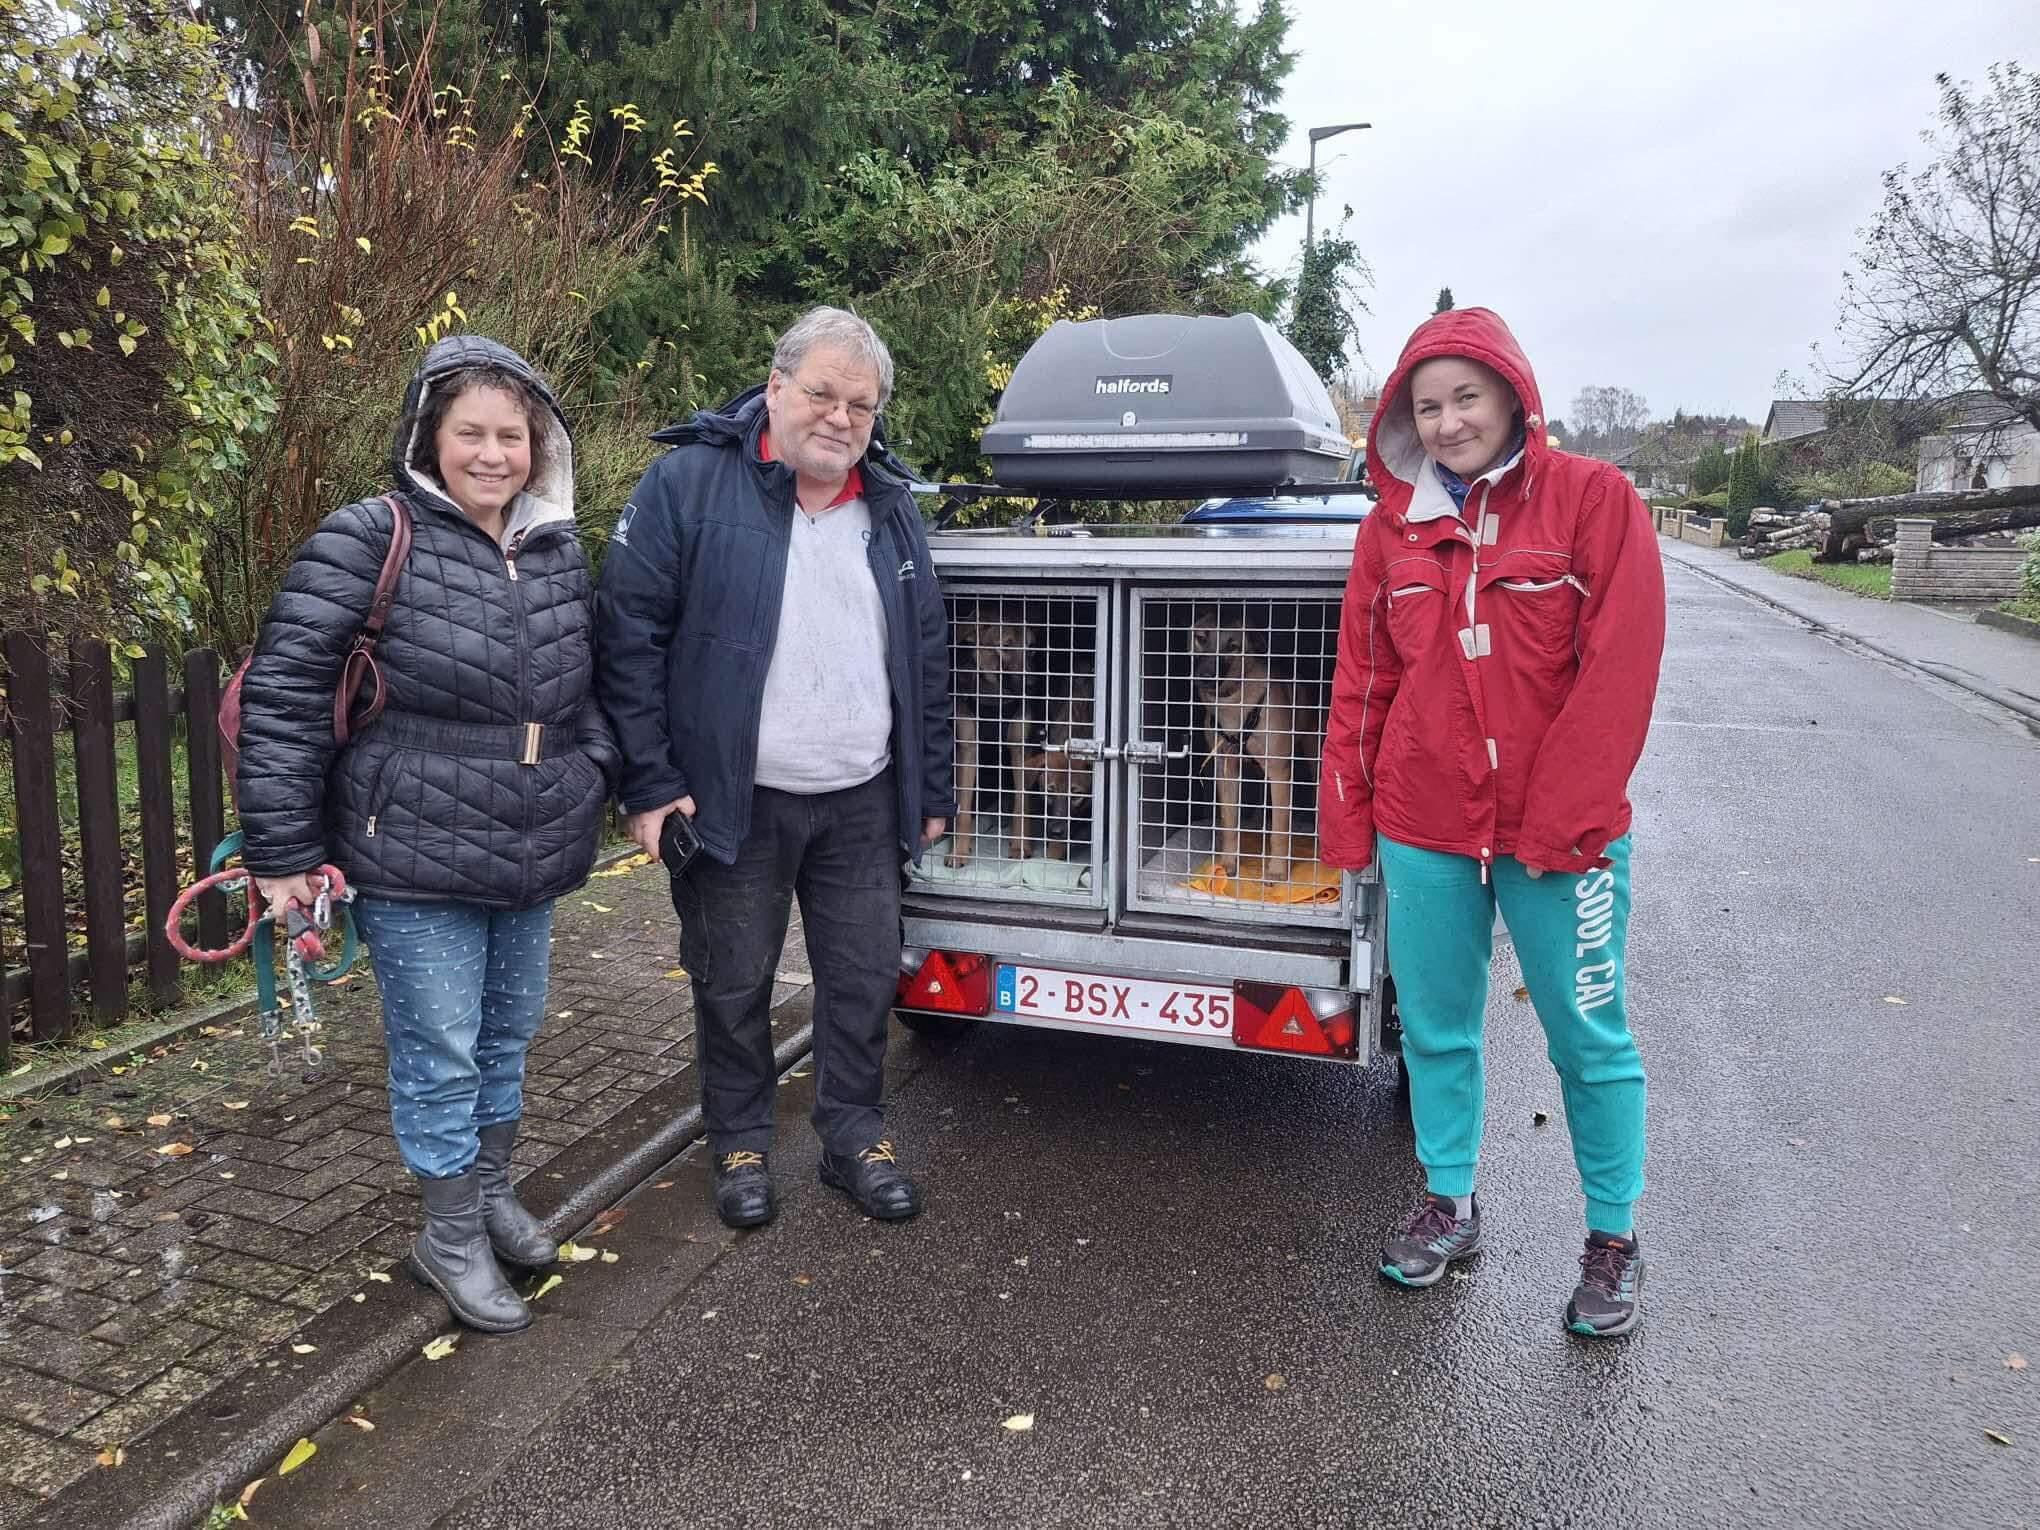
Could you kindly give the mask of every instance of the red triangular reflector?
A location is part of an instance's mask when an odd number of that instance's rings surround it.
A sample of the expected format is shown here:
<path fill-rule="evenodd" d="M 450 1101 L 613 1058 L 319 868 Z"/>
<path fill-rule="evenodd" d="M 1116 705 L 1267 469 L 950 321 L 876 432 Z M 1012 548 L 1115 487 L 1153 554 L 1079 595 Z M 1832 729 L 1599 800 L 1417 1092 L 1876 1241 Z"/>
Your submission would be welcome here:
<path fill-rule="evenodd" d="M 961 992 L 951 966 L 941 951 L 930 952 L 901 1001 L 910 1007 L 918 1004 L 937 1009 L 953 1009 L 959 1007 Z"/>
<path fill-rule="evenodd" d="M 1291 986 L 1270 1013 L 1261 1030 L 1256 1043 L 1259 1047 L 1332 1056 L 1335 1051 L 1300 989 Z"/>

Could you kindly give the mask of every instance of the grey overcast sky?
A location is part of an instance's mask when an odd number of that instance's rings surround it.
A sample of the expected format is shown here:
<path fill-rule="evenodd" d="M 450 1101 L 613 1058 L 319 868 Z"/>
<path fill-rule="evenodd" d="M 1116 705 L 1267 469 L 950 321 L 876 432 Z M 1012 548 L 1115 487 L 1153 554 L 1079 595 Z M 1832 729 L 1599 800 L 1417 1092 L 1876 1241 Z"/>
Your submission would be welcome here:
<path fill-rule="evenodd" d="M 1830 337 L 1854 235 L 1879 205 L 1881 172 L 1922 155 L 1918 135 L 1932 121 L 1937 71 L 1978 81 L 1997 60 L 2040 68 L 2040 0 L 1565 0 L 1544 7 L 1487 0 L 1287 0 L 1297 61 L 1281 102 L 1293 128 L 1285 160 L 1305 164 L 1308 126 L 1366 120 L 1374 127 L 1320 143 L 1317 230 L 1335 227 L 1350 204 L 1349 231 L 1374 269 L 1359 372 L 1385 378 L 1409 332 L 1431 312 L 1438 288 L 1450 285 L 1459 306 L 1491 306 L 1510 323 L 1537 370 L 1548 413 L 1563 418 L 1579 388 L 1597 383 L 1638 389 L 1657 418 L 1674 409 L 1741 412 L 1760 424 L 1780 369 L 1809 375 L 1809 346 Z M 1304 232 L 1301 213 L 1272 229 L 1257 251 L 1267 268 L 1294 273 Z"/>

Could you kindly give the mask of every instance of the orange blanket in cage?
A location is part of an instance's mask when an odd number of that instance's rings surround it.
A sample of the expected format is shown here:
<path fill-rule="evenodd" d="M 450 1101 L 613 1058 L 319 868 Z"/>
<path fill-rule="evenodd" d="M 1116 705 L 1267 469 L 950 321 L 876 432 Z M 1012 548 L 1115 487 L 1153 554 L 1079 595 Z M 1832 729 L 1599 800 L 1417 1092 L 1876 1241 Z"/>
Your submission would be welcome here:
<path fill-rule="evenodd" d="M 1242 875 L 1235 880 L 1216 859 L 1207 863 L 1182 886 L 1202 894 L 1242 901 L 1289 904 L 1337 902 L 1341 894 L 1341 872 L 1316 862 L 1290 865 L 1288 877 L 1277 882 L 1243 875 L 1251 869 L 1266 873 L 1267 867 L 1249 858 L 1242 863 Z"/>

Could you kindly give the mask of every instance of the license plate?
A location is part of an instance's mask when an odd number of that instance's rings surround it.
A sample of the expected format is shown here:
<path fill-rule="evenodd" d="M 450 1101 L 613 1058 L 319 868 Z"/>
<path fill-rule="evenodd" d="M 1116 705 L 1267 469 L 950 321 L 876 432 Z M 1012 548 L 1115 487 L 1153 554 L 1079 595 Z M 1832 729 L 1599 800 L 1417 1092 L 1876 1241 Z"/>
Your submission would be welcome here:
<path fill-rule="evenodd" d="M 1002 964 L 996 968 L 995 1009 L 1025 1017 L 1174 1034 L 1231 1037 L 1233 995 L 1230 988 L 1108 976 Z"/>

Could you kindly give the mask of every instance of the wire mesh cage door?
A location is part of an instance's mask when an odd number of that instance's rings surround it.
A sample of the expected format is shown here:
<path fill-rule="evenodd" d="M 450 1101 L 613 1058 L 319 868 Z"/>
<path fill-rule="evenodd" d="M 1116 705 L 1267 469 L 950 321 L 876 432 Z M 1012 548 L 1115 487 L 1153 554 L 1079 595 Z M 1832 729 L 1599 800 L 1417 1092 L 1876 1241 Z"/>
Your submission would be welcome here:
<path fill-rule="evenodd" d="M 924 855 L 913 881 L 924 890 L 979 898 L 1103 907 L 1107 878 L 1103 873 L 1106 819 L 1105 729 L 1109 700 L 1103 678 L 1105 601 L 1100 587 L 944 580 L 951 644 L 951 690 L 956 741 L 953 765 L 958 812 L 947 838 Z"/>
<path fill-rule="evenodd" d="M 1330 699 L 1340 604 L 1335 592 L 1252 586 L 1133 591 L 1129 656 L 1128 907 L 1271 923 L 1339 926 L 1351 916 L 1341 875 L 1318 862 L 1317 818 L 1319 762 Z"/>

